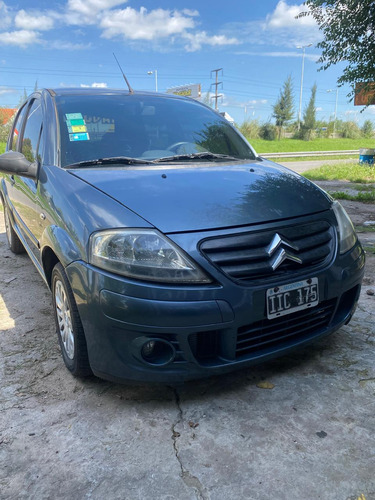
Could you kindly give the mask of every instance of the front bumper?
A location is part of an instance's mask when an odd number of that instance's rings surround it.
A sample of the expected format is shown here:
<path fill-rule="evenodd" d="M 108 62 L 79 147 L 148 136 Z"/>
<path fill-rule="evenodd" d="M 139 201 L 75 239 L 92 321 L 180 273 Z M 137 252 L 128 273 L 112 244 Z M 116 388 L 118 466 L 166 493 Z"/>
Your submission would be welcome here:
<path fill-rule="evenodd" d="M 365 259 L 361 246 L 358 242 L 353 249 L 343 256 L 338 256 L 329 268 L 313 274 L 318 278 L 320 302 L 315 308 L 301 311 L 273 320 L 266 320 L 266 289 L 275 285 L 241 286 L 221 277 L 220 283 L 203 286 L 170 286 L 132 281 L 103 271 L 81 262 L 73 262 L 66 269 L 76 300 L 86 335 L 90 362 L 93 372 L 100 377 L 117 381 L 135 380 L 139 381 L 172 383 L 224 373 L 278 356 L 333 332 L 349 321 L 355 309 L 363 276 Z M 168 347 L 169 356 L 156 363 L 147 362 L 141 354 L 141 346 L 150 339 L 159 340 Z M 306 279 L 313 276 L 306 275 L 299 278 Z"/>

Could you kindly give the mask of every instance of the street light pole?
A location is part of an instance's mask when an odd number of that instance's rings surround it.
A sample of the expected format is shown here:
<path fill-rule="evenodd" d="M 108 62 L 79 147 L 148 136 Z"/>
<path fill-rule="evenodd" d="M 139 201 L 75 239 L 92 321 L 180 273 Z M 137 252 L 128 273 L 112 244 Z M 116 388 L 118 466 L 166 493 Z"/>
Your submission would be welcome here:
<path fill-rule="evenodd" d="M 299 104 L 298 123 L 298 130 L 300 130 L 301 120 L 302 101 L 303 85 L 304 71 L 304 67 L 305 49 L 311 46 L 312 46 L 311 42 L 310 44 L 303 46 L 299 46 L 295 47 L 298 49 L 302 49 L 302 63 L 301 76 L 300 95 Z"/>
<path fill-rule="evenodd" d="M 336 93 L 335 105 L 334 120 L 333 131 L 333 135 L 335 134 L 336 128 L 337 113 L 338 97 L 338 87 L 334 90 L 335 89 L 330 89 L 326 91 L 330 93 L 335 91 Z"/>
<path fill-rule="evenodd" d="M 147 74 L 150 75 L 154 74 L 155 76 L 155 91 L 158 92 L 158 76 L 157 71 L 156 69 L 152 71 L 148 71 Z"/>

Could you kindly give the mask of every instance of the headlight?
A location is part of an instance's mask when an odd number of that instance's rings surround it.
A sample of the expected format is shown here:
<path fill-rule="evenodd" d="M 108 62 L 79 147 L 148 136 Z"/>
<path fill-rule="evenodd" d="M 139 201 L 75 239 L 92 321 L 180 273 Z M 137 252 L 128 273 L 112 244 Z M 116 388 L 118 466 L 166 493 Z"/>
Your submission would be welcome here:
<path fill-rule="evenodd" d="M 164 282 L 189 283 L 210 283 L 211 279 L 177 246 L 156 230 L 140 229 L 118 229 L 101 231 L 93 234 L 90 239 L 89 262 L 98 267 L 125 276 L 142 280 Z"/>
<path fill-rule="evenodd" d="M 339 202 L 335 201 L 332 206 L 338 223 L 338 227 L 340 247 L 340 254 L 343 254 L 352 248 L 355 244 L 357 240 L 357 236 L 354 229 L 353 225 L 348 215 L 345 210 Z"/>

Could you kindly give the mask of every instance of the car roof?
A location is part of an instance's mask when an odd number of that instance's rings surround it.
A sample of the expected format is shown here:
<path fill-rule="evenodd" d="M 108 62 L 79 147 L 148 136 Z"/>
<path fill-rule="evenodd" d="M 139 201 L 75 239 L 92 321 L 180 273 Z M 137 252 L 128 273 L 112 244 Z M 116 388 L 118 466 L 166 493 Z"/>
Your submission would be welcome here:
<path fill-rule="evenodd" d="M 180 96 L 172 94 L 151 92 L 152 91 L 135 91 L 131 93 L 126 89 L 123 88 L 119 89 L 103 87 L 92 87 L 88 88 L 76 87 L 63 87 L 61 88 L 53 88 L 41 89 L 46 91 L 53 97 L 57 96 L 78 95 L 131 95 L 142 96 L 165 97 L 173 98 L 181 100 L 187 100 L 191 101 L 192 99 L 184 96 Z"/>

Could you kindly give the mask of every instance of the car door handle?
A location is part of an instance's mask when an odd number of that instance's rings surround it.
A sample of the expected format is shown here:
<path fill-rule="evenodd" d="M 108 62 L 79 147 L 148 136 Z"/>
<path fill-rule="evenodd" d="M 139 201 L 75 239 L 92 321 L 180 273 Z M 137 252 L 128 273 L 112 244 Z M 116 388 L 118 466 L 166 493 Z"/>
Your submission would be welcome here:
<path fill-rule="evenodd" d="M 15 184 L 15 180 L 13 175 L 11 175 L 10 178 L 10 182 L 13 186 Z"/>

